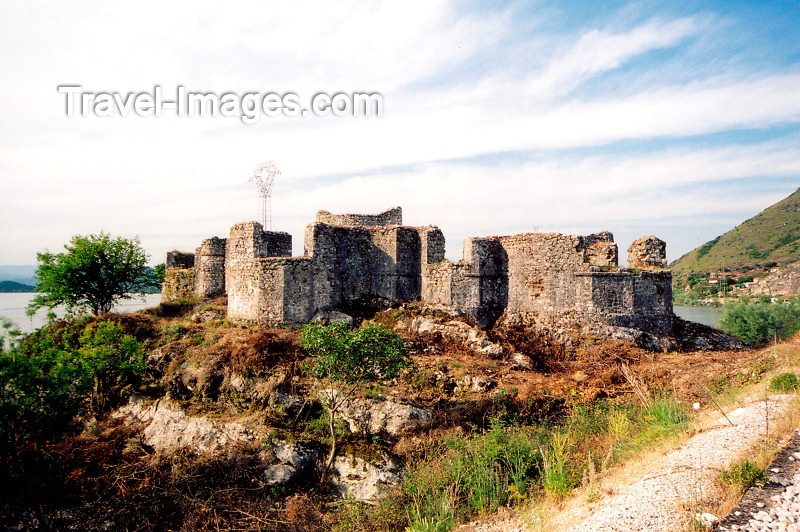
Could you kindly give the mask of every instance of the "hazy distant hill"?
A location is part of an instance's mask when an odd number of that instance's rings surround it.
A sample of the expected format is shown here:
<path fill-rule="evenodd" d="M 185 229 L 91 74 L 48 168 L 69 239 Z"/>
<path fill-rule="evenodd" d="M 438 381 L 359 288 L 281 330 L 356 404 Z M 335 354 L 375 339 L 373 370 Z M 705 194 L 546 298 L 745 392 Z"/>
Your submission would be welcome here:
<path fill-rule="evenodd" d="M 692 273 L 716 271 L 724 268 L 734 272 L 755 271 L 771 268 L 774 264 L 783 265 L 800 260 L 800 188 L 794 193 L 728 232 L 704 244 L 669 265 L 676 277 L 683 277 Z"/>
<path fill-rule="evenodd" d="M 13 281 L 3 280 L 5 281 L 0 281 L 0 293 L 17 292 L 34 292 L 34 286 L 32 285 L 24 284 Z"/>
<path fill-rule="evenodd" d="M 30 285 L 35 285 L 36 283 L 35 272 L 38 266 L 32 265 L 0 265 L 0 281 L 13 281 L 19 283 Z"/>

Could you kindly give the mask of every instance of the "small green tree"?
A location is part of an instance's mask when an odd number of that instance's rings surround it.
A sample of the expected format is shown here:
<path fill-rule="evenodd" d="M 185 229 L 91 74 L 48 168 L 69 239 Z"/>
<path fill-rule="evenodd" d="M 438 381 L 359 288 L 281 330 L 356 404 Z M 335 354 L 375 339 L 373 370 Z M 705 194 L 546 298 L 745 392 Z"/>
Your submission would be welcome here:
<path fill-rule="evenodd" d="M 301 345 L 315 358 L 307 370 L 324 385 L 324 405 L 328 412 L 328 421 L 331 440 L 331 448 L 322 476 L 324 481 L 325 476 L 332 464 L 337 450 L 337 438 L 335 428 L 335 417 L 342 406 L 352 395 L 362 382 L 391 378 L 412 364 L 407 348 L 399 336 L 383 325 L 374 324 L 352 331 L 346 323 L 336 322 L 326 326 L 317 321 L 302 327 Z M 330 388 L 336 388 L 337 394 Z"/>
<path fill-rule="evenodd" d="M 160 263 L 153 267 L 153 274 L 155 278 L 159 284 L 163 284 L 165 276 L 166 267 L 165 263 Z"/>
<path fill-rule="evenodd" d="M 138 238 L 128 239 L 121 237 L 113 238 L 108 234 L 102 232 L 98 235 L 74 236 L 65 247 L 66 253 L 53 254 L 48 251 L 36 254 L 39 264 L 36 274 L 38 281 L 36 289 L 40 294 L 33 299 L 28 308 L 30 314 L 43 307 L 52 308 L 63 303 L 69 311 L 88 308 L 95 315 L 110 311 L 116 301 L 144 294 L 148 288 L 158 286 L 157 278 L 146 265 L 148 256 L 140 246 Z"/>

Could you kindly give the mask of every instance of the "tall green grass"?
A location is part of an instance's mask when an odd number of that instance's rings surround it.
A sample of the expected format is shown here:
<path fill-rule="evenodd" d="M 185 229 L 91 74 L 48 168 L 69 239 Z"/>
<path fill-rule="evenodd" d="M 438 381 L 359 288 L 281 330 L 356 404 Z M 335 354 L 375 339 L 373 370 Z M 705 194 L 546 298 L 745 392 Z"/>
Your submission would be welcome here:
<path fill-rule="evenodd" d="M 528 489 L 528 482 L 539 477 L 542 461 L 540 449 L 545 442 L 545 435 L 538 428 L 523 428 L 509 427 L 494 419 L 486 433 L 472 437 L 457 437 L 445 439 L 439 449 L 434 450 L 431 457 L 411 470 L 407 477 L 404 488 L 411 501 L 409 512 L 412 530 L 438 530 L 441 526 L 445 530 L 456 522 L 469 516 L 496 510 L 500 506 L 524 496 Z"/>
<path fill-rule="evenodd" d="M 456 523 L 516 502 L 544 497 L 564 498 L 583 482 L 590 482 L 594 474 L 614 465 L 640 450 L 686 429 L 689 419 L 688 411 L 682 404 L 665 394 L 658 393 L 649 398 L 646 404 L 616 403 L 600 401 L 592 405 L 575 405 L 567 417 L 558 423 L 529 426 L 511 426 L 495 419 L 483 434 L 447 438 L 428 453 L 428 457 L 408 469 L 404 489 L 407 498 L 408 532 L 448 531 Z"/>

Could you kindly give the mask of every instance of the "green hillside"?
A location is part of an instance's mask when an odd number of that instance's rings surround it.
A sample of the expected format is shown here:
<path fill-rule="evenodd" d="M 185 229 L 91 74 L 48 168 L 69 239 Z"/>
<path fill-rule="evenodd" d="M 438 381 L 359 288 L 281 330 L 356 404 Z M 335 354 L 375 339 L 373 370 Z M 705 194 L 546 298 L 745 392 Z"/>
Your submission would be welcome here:
<path fill-rule="evenodd" d="M 19 292 L 34 292 L 34 286 L 24 284 L 13 281 L 0 281 L 0 293 Z"/>
<path fill-rule="evenodd" d="M 750 272 L 757 273 L 765 270 L 777 264 L 782 265 L 800 260 L 800 188 L 788 197 L 769 207 L 756 216 L 744 222 L 730 231 L 704 244 L 675 261 L 670 266 L 676 278 L 684 278 L 693 273 L 703 273 L 725 269 L 734 272 Z"/>

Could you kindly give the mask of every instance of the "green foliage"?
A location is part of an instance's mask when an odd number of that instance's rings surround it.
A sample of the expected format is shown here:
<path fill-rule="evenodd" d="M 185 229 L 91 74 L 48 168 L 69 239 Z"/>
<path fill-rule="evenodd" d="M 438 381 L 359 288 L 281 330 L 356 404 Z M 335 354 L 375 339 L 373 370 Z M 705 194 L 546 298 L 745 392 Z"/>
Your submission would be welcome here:
<path fill-rule="evenodd" d="M 18 343 L 22 335 L 21 331 L 17 325 L 7 317 L 0 316 L 0 353 L 14 348 Z"/>
<path fill-rule="evenodd" d="M 687 292 L 683 290 L 678 289 L 673 292 L 673 303 L 677 305 L 691 306 L 695 306 L 699 304 L 700 300 L 698 294 L 692 291 Z"/>
<path fill-rule="evenodd" d="M 445 439 L 441 448 L 432 453 L 430 458 L 420 463 L 408 473 L 403 489 L 410 500 L 411 530 L 448 530 L 458 520 L 474 515 L 494 510 L 524 496 L 528 488 L 528 482 L 538 476 L 542 462 L 540 449 L 544 436 L 536 430 L 508 427 L 493 419 L 490 429 L 484 434 L 469 438 L 461 437 Z"/>
<path fill-rule="evenodd" d="M 0 446 L 7 449 L 18 439 L 38 434 L 45 436 L 66 430 L 73 418 L 87 407 L 94 412 L 99 412 L 121 399 L 136 385 L 140 383 L 145 370 L 143 346 L 134 338 L 125 334 L 121 325 L 108 321 L 87 324 L 84 320 L 67 324 L 51 325 L 25 337 L 18 345 L 0 353 Z"/>
<path fill-rule="evenodd" d="M 311 436 L 317 438 L 321 438 L 325 436 L 330 423 L 330 413 L 326 410 L 320 412 L 320 416 L 309 419 L 309 420 L 306 426 L 306 432 Z M 336 418 L 334 422 L 334 428 L 337 439 L 347 435 L 347 428 L 343 420 Z"/>
<path fill-rule="evenodd" d="M 313 322 L 302 327 L 301 344 L 314 358 L 313 363 L 307 367 L 308 372 L 325 385 L 335 385 L 341 389 L 336 393 L 328 393 L 324 405 L 328 412 L 328 427 L 331 443 L 329 455 L 320 482 L 324 482 L 327 470 L 331 467 L 336 453 L 338 436 L 336 428 L 336 415 L 344 402 L 362 382 L 395 377 L 402 369 L 411 365 L 412 361 L 401 338 L 391 330 L 380 324 L 372 324 L 353 331 L 344 322 L 335 322 L 325 326 L 318 322 Z"/>
<path fill-rule="evenodd" d="M 171 341 L 175 341 L 179 340 L 185 336 L 191 330 L 182 324 L 175 324 L 169 326 L 165 328 L 164 332 L 164 336 L 167 340 Z"/>
<path fill-rule="evenodd" d="M 542 453 L 543 457 L 542 484 L 546 492 L 550 495 L 559 498 L 568 494 L 571 490 L 574 484 L 571 472 L 567 465 L 567 462 L 572 445 L 571 437 L 567 432 L 556 431 L 552 435 L 546 449 Z"/>
<path fill-rule="evenodd" d="M 143 347 L 136 339 L 125 333 L 119 324 L 109 321 L 103 321 L 86 327 L 79 340 L 80 348 L 76 362 L 83 367 L 93 380 L 92 407 L 95 412 L 103 411 L 114 401 L 125 395 L 124 390 L 139 384 L 146 368 Z"/>
<path fill-rule="evenodd" d="M 790 244 L 794 242 L 800 238 L 800 235 L 790 234 L 783 235 L 778 239 L 775 245 L 775 249 Z"/>
<path fill-rule="evenodd" d="M 347 323 L 335 322 L 327 326 L 315 322 L 305 325 L 302 330 L 301 344 L 308 352 L 315 356 L 314 364 L 308 370 L 316 378 L 331 382 L 351 384 L 372 380 L 391 378 L 397 375 L 399 371 L 411 364 L 407 348 L 399 336 L 383 325 L 372 324 L 351 332 Z"/>
<path fill-rule="evenodd" d="M 117 300 L 131 298 L 133 294 L 143 294 L 158 284 L 152 270 L 146 266 L 147 256 L 137 239 L 114 238 L 102 232 L 98 235 L 74 236 L 65 247 L 66 252 L 55 254 L 48 252 L 36 254 L 39 264 L 36 274 L 38 280 L 36 291 L 40 293 L 29 305 L 30 314 L 43 307 L 52 308 L 63 303 L 69 311 L 88 309 L 95 315 L 110 311 Z"/>
<path fill-rule="evenodd" d="M 687 426 L 689 420 L 689 416 L 684 405 L 672 398 L 664 394 L 657 394 L 645 407 L 645 420 L 667 433 L 675 433 L 683 429 Z"/>
<path fill-rule="evenodd" d="M 720 480 L 726 484 L 737 485 L 743 491 L 764 481 L 765 477 L 765 471 L 749 460 L 743 459 L 733 464 L 728 468 L 724 470 L 720 473 Z"/>
<path fill-rule="evenodd" d="M 773 304 L 760 301 L 755 303 L 745 301 L 726 303 L 723 307 L 720 317 L 719 325 L 721 330 L 738 338 L 747 344 L 758 344 L 775 338 L 783 339 L 800 329 L 800 304 L 795 300 L 787 304 Z"/>
<path fill-rule="evenodd" d="M 800 382 L 795 374 L 790 372 L 786 372 L 775 376 L 770 380 L 770 389 L 782 392 L 790 392 L 796 390 L 800 386 Z"/>
<path fill-rule="evenodd" d="M 479 434 L 446 438 L 433 444 L 418 462 L 407 467 L 403 492 L 392 499 L 404 507 L 409 522 L 405 531 L 450 531 L 455 524 L 477 515 L 493 511 L 502 505 L 510 505 L 545 494 L 558 500 L 571 493 L 579 482 L 588 482 L 589 493 L 596 473 L 687 426 L 688 414 L 683 404 L 664 394 L 657 394 L 638 404 L 600 401 L 589 405 L 572 405 L 570 414 L 554 425 L 552 419 L 534 425 L 508 424 L 491 417 L 489 428 Z M 365 526 L 362 530 L 376 530 Z"/>
<path fill-rule="evenodd" d="M 770 256 L 770 250 L 761 251 L 757 249 L 754 245 L 751 245 L 746 248 L 748 256 L 753 259 L 764 259 Z"/>
<path fill-rule="evenodd" d="M 159 284 L 163 284 L 165 276 L 165 270 L 166 268 L 165 263 L 161 263 L 154 266 L 153 270 L 153 274 L 155 278 Z"/>
<path fill-rule="evenodd" d="M 714 239 L 704 244 L 697 249 L 697 258 L 699 259 L 708 254 L 712 247 L 718 243 L 721 237 L 720 235 Z"/>

